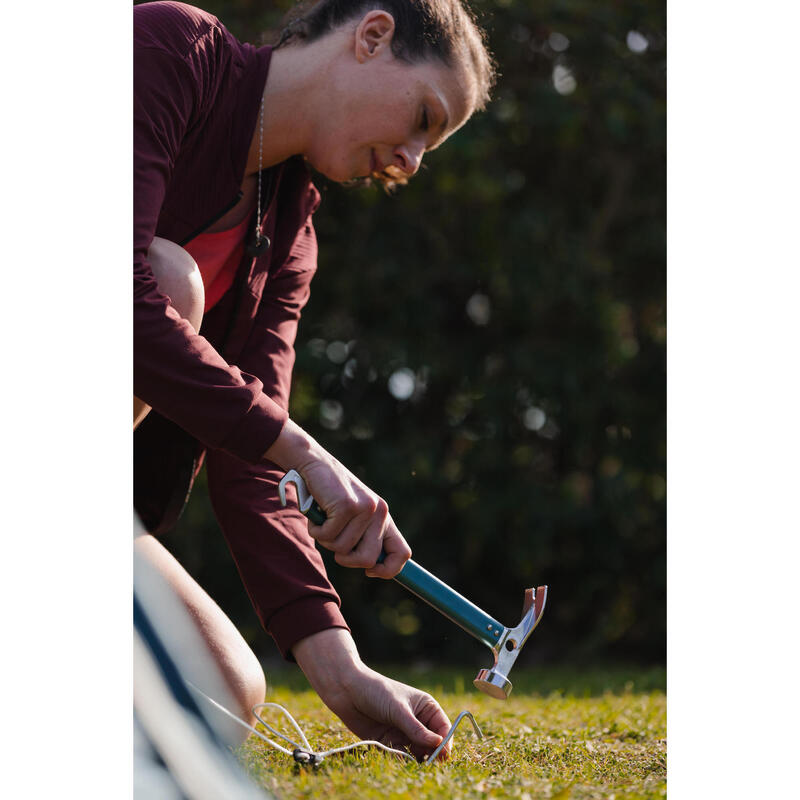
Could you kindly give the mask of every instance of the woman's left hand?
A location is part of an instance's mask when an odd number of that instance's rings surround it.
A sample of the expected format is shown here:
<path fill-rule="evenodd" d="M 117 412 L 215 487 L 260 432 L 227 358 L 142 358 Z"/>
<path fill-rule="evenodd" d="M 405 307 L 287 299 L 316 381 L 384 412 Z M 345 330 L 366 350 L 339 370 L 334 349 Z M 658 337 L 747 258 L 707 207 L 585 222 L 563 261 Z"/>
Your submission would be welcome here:
<path fill-rule="evenodd" d="M 398 749 L 408 748 L 419 761 L 431 754 L 441 742 L 451 727 L 450 720 L 433 697 L 412 687 L 386 677 L 364 665 L 359 658 L 350 634 L 342 629 L 328 629 L 300 641 L 293 649 L 296 660 L 323 701 L 359 738 L 375 740 Z M 449 742 L 437 757 L 443 760 L 449 757 Z"/>

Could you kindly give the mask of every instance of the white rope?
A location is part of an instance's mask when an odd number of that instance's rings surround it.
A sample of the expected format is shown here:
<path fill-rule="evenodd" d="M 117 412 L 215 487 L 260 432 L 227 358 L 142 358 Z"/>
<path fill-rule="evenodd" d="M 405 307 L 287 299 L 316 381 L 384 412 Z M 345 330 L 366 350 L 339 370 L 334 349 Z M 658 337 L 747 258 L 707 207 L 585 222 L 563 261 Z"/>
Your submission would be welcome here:
<path fill-rule="evenodd" d="M 297 748 L 299 745 L 266 723 L 257 711 L 257 709 L 271 707 L 280 710 L 294 727 L 301 739 L 305 748 L 310 751 L 311 747 L 302 730 L 299 725 L 289 712 L 282 706 L 276 703 L 266 702 L 253 706 L 252 711 L 253 715 L 258 719 L 260 723 L 274 734 L 283 739 Z"/>
<path fill-rule="evenodd" d="M 375 740 L 364 740 L 345 746 L 319 752 L 313 750 L 299 725 L 287 709 L 277 703 L 264 703 L 253 706 L 252 713 L 273 735 L 277 736 L 293 746 L 293 750 L 288 749 L 270 739 L 255 728 L 242 720 L 223 706 L 204 693 L 196 686 L 187 680 L 189 687 L 223 713 L 276 749 L 302 763 L 311 763 L 318 764 L 327 756 L 363 746 L 375 746 L 387 752 L 416 761 L 410 753 L 389 747 Z M 302 741 L 302 746 L 281 733 L 265 722 L 257 710 L 266 707 L 277 708 L 286 716 L 298 733 Z"/>
<path fill-rule="evenodd" d="M 252 713 L 267 730 L 293 747 L 292 751 L 270 739 L 255 728 L 244 721 L 207 695 L 190 681 L 185 680 L 189 687 L 220 711 L 276 749 L 302 763 L 318 764 L 328 756 L 364 746 L 373 746 L 393 754 L 416 761 L 410 753 L 389 747 L 383 743 L 373 740 L 362 740 L 352 744 L 319 752 L 313 750 L 300 726 L 287 709 L 277 703 L 267 702 L 253 706 Z M 295 729 L 301 740 L 302 746 L 268 724 L 257 711 L 263 708 L 274 708 L 280 710 Z M 467 717 L 471 722 L 477 737 L 482 740 L 483 735 L 472 714 L 465 710 L 460 713 L 446 736 L 424 763 L 427 765 L 432 764 L 439 753 L 452 737 L 457 727 L 463 718 Z"/>

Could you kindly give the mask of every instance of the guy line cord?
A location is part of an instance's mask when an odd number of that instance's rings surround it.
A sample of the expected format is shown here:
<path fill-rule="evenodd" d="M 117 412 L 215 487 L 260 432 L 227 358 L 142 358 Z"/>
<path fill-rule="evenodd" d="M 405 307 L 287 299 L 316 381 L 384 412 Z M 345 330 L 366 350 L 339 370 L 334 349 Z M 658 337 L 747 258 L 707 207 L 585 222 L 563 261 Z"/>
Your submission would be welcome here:
<path fill-rule="evenodd" d="M 286 708 L 277 703 L 267 702 L 253 706 L 252 713 L 267 730 L 290 745 L 292 749 L 287 748 L 270 739 L 258 730 L 241 719 L 219 703 L 207 695 L 190 681 L 186 680 L 187 685 L 205 700 L 234 721 L 279 751 L 294 758 L 299 763 L 318 765 L 328 756 L 364 746 L 373 746 L 393 754 L 416 761 L 413 755 L 405 751 L 389 747 L 375 740 L 362 740 L 345 746 L 317 752 L 312 748 L 298 723 Z M 265 722 L 258 712 L 266 707 L 280 710 L 295 729 L 300 739 L 300 744 L 281 733 Z M 440 752 L 450 740 L 461 720 L 465 717 L 469 719 L 478 738 L 482 740 L 483 734 L 470 711 L 464 710 L 458 716 L 443 740 L 425 761 L 424 765 L 432 764 Z"/>

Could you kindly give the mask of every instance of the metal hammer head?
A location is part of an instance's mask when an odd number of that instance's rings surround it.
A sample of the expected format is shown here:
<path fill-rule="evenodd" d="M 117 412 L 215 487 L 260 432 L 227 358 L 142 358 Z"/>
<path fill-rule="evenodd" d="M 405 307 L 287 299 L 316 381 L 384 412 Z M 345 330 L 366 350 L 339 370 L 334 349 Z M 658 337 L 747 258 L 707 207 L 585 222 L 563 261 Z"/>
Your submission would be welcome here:
<path fill-rule="evenodd" d="M 480 690 L 498 699 L 507 699 L 512 690 L 512 685 L 508 675 L 527 639 L 538 624 L 543 614 L 547 593 L 547 586 L 541 586 L 535 589 L 526 589 L 522 620 L 516 628 L 506 628 L 499 640 L 492 648 L 495 659 L 493 668 L 480 670 L 473 684 Z"/>

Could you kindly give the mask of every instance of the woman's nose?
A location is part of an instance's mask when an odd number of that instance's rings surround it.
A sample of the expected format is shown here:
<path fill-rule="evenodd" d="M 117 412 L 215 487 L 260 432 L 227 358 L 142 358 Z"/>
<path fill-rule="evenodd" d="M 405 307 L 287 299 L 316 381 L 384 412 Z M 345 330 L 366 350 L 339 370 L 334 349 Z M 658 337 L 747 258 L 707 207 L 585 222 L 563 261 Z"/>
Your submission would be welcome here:
<path fill-rule="evenodd" d="M 415 141 L 397 147 L 394 152 L 395 165 L 409 177 L 414 175 L 419 169 L 425 149 L 424 143 Z"/>

